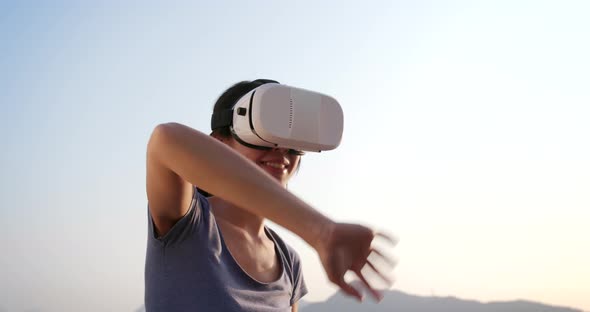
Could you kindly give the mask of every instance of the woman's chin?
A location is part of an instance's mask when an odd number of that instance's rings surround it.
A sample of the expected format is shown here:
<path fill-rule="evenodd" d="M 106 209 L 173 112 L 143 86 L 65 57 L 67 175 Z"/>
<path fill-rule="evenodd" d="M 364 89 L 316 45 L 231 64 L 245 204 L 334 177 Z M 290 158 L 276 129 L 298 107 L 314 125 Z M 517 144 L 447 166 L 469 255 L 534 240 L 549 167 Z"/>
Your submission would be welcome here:
<path fill-rule="evenodd" d="M 288 170 L 286 169 L 274 168 L 269 166 L 261 165 L 262 169 L 268 173 L 274 178 L 282 184 L 286 186 L 286 182 L 288 174 Z"/>

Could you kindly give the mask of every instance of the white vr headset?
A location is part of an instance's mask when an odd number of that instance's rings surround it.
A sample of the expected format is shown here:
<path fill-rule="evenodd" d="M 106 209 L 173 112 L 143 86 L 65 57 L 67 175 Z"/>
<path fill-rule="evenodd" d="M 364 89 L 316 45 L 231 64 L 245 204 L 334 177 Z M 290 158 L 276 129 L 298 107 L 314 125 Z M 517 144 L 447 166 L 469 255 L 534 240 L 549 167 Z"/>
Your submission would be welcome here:
<path fill-rule="evenodd" d="M 211 126 L 212 130 L 223 127 L 229 126 L 234 138 L 244 145 L 256 148 L 284 148 L 296 151 L 313 151 L 317 152 L 334 149 L 340 144 L 343 130 L 343 112 L 338 102 L 332 97 L 315 92 L 274 83 L 266 83 L 249 92 L 237 101 L 232 109 L 216 112 L 212 115 Z"/>

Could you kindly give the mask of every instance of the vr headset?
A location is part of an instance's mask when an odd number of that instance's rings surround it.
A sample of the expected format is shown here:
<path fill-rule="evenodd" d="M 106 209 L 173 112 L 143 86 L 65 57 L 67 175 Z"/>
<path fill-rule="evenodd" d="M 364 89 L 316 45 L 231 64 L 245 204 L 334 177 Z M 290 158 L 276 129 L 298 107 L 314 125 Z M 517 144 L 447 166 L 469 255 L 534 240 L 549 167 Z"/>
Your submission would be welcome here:
<path fill-rule="evenodd" d="M 283 85 L 273 81 L 261 80 L 264 84 L 249 92 L 239 99 L 232 108 L 214 113 L 211 120 L 211 129 L 229 126 L 233 137 L 242 144 L 254 148 L 284 148 L 295 151 L 311 151 L 318 152 L 335 149 L 341 142 L 343 127 L 343 112 L 339 104 L 334 98 L 320 93 Z"/>

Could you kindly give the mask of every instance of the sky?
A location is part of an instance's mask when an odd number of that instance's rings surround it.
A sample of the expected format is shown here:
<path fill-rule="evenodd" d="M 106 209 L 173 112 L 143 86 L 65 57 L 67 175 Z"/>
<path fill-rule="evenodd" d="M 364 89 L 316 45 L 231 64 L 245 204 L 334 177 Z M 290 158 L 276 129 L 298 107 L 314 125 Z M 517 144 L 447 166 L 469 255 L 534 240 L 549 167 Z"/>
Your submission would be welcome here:
<path fill-rule="evenodd" d="M 147 201 L 145 191 L 145 154 L 148 137 L 157 124 L 174 121 L 208 133 L 212 105 L 221 92 L 237 81 L 264 78 L 328 94 L 339 100 L 344 112 L 343 144 L 334 151 L 305 155 L 298 175 L 289 183 L 289 190 L 335 220 L 361 223 L 397 236 L 400 243 L 389 252 L 399 259 L 393 289 L 420 295 L 453 296 L 484 301 L 523 299 L 590 310 L 590 143 L 590 39 L 590 4 L 586 1 L 223 1 L 208 2 L 112 1 L 1 1 L 0 6 L 0 172 L 0 311 L 135 311 L 143 302 L 143 276 L 147 230 Z M 293 234 L 279 228 L 279 232 L 300 252 L 310 292 L 304 300 L 322 301 L 337 290 L 327 281 L 314 251 Z"/>

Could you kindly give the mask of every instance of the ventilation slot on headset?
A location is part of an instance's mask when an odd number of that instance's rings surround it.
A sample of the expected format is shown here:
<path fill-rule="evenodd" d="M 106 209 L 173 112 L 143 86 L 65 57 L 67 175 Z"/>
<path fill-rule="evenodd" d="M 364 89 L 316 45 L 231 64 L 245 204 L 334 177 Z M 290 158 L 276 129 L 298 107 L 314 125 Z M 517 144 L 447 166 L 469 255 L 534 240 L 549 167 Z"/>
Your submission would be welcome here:
<path fill-rule="evenodd" d="M 290 107 L 289 124 L 289 128 L 292 128 L 293 114 L 293 100 L 294 99 L 290 98 Z"/>

